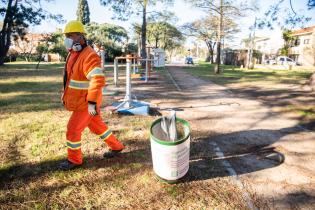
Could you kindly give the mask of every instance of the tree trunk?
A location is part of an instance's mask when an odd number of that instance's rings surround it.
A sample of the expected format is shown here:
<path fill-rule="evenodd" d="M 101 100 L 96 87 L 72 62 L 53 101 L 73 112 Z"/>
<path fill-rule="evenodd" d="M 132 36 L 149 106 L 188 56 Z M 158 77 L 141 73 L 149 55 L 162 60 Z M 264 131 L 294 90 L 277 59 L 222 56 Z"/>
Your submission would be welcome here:
<path fill-rule="evenodd" d="M 147 58 L 146 47 L 146 29 L 147 31 L 146 26 L 147 26 L 146 19 L 146 4 L 144 4 L 143 7 L 143 15 L 142 19 L 141 36 L 141 57 L 143 58 Z"/>
<path fill-rule="evenodd" d="M 223 25 L 223 0 L 220 0 L 220 19 L 219 24 L 218 35 L 217 40 L 218 38 L 217 45 L 217 51 L 216 64 L 214 69 L 214 73 L 217 74 L 221 73 L 220 72 L 221 53 L 221 37 Z"/>
<path fill-rule="evenodd" d="M 41 57 L 40 55 L 38 62 L 36 66 L 36 70 L 38 70 L 40 62 L 41 62 Z"/>
<path fill-rule="evenodd" d="M 214 51 L 216 43 L 217 42 L 213 42 L 211 40 L 208 44 L 208 48 L 210 56 L 210 62 L 213 63 L 214 63 Z"/>
<path fill-rule="evenodd" d="M 0 66 L 4 64 L 4 55 L 3 58 L 1 55 L 0 58 Z"/>
<path fill-rule="evenodd" d="M 217 74 L 221 73 L 220 72 L 220 66 L 221 58 L 220 60 L 221 54 L 221 43 L 219 40 L 217 46 L 217 51 L 216 64 L 214 69 L 214 73 Z"/>
<path fill-rule="evenodd" d="M 14 5 L 13 4 L 13 0 L 9 0 L 8 3 L 5 17 L 3 21 L 3 25 L 2 29 L 0 33 L 0 65 L 3 65 L 4 63 L 4 59 L 9 49 L 11 42 L 11 37 L 13 22 L 14 16 L 16 12 L 18 0 L 15 0 Z"/>
<path fill-rule="evenodd" d="M 211 63 L 214 63 L 214 50 L 216 43 L 214 43 L 212 47 L 211 45 L 211 55 L 210 53 L 211 57 L 211 61 L 210 59 Z"/>
<path fill-rule="evenodd" d="M 312 91 L 315 91 L 315 73 L 313 73 L 309 81 L 309 86 L 311 87 Z"/>
<path fill-rule="evenodd" d="M 142 50 L 141 45 L 141 34 L 137 34 L 138 36 L 137 40 L 138 44 L 138 56 L 141 57 L 141 48 Z"/>
<path fill-rule="evenodd" d="M 213 56 L 213 48 L 212 51 L 210 53 L 210 62 L 213 63 L 214 63 Z"/>
<path fill-rule="evenodd" d="M 214 53 L 215 42 L 212 46 L 212 41 L 209 41 L 205 40 L 208 50 L 208 56 L 206 60 L 208 62 L 214 63 L 213 57 Z"/>

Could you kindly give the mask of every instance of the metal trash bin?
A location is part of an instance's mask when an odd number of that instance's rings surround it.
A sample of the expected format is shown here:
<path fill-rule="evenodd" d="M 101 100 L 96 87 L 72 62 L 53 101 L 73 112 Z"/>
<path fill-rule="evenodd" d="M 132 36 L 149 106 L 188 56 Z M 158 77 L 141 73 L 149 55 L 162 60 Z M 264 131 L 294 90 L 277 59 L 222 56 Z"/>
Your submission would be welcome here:
<path fill-rule="evenodd" d="M 190 142 L 190 126 L 188 122 L 180 118 L 175 117 L 176 127 L 182 131 L 176 135 L 177 138 L 173 140 L 165 139 L 163 136 L 163 132 L 161 127 L 163 117 L 154 121 L 151 126 L 150 131 L 150 136 L 151 150 L 153 165 L 153 169 L 158 178 L 168 182 L 175 182 L 186 175 L 189 169 Z"/>

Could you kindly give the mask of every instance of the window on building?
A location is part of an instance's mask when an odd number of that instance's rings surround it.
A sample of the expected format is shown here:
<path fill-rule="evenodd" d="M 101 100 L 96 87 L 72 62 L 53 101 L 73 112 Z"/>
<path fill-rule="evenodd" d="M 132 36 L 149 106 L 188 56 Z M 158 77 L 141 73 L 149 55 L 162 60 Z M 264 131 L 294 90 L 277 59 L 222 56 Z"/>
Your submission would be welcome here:
<path fill-rule="evenodd" d="M 309 44 L 310 39 L 305 39 L 304 42 L 304 44 Z"/>
<path fill-rule="evenodd" d="M 296 39 L 295 42 L 295 46 L 299 46 L 300 44 L 300 39 Z"/>

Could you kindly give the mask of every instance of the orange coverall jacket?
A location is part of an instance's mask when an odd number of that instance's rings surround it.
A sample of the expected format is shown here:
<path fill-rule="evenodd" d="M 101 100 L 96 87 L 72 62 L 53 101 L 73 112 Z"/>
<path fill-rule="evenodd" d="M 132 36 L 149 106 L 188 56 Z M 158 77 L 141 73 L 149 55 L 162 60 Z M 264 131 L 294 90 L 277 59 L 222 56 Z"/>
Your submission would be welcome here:
<path fill-rule="evenodd" d="M 90 46 L 86 46 L 78 55 L 76 59 L 69 68 L 68 62 L 68 58 L 66 65 L 64 75 L 64 93 L 62 97 L 62 100 L 66 109 L 70 111 L 77 111 L 87 109 L 88 101 L 97 103 L 97 110 L 101 106 L 102 100 L 102 88 L 105 84 L 105 79 L 104 74 L 101 68 L 101 62 L 100 58 L 96 53 Z"/>

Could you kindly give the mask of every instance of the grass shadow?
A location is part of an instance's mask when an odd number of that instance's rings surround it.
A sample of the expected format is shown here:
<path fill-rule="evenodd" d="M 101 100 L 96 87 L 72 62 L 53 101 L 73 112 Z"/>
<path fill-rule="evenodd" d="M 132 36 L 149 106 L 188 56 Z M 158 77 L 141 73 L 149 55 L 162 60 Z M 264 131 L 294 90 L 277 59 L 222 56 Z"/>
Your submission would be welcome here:
<path fill-rule="evenodd" d="M 58 171 L 62 171 L 58 167 L 61 162 L 65 160 L 64 158 L 55 158 L 57 159 L 43 161 L 35 163 L 27 163 L 15 164 L 15 165 L 0 169 L 0 187 L 10 186 L 12 182 L 13 183 L 17 181 L 22 182 L 25 184 L 29 183 L 36 179 L 38 179 L 43 176 Z M 85 170 L 96 170 L 102 168 L 106 168 L 119 165 L 120 168 L 128 168 L 130 164 L 137 163 L 143 163 L 147 164 L 149 163 L 146 158 L 146 154 L 151 151 L 144 149 L 140 149 L 127 152 L 123 152 L 120 156 L 110 159 L 104 159 L 103 157 L 89 156 L 84 156 L 84 164 L 79 168 L 72 170 L 72 171 Z M 63 173 L 68 173 L 66 171 Z M 70 173 L 71 171 L 68 171 Z"/>

